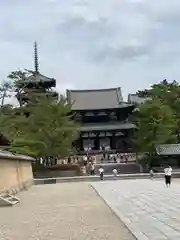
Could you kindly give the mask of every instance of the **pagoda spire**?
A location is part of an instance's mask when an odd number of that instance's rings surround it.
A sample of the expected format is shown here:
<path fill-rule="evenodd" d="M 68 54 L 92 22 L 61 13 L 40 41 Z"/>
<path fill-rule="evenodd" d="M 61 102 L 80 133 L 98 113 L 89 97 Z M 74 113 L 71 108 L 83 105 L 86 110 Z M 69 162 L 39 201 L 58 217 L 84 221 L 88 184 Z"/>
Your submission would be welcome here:
<path fill-rule="evenodd" d="M 35 73 L 39 73 L 39 67 L 38 56 L 38 52 L 37 43 L 35 40 L 34 45 L 34 63 Z"/>

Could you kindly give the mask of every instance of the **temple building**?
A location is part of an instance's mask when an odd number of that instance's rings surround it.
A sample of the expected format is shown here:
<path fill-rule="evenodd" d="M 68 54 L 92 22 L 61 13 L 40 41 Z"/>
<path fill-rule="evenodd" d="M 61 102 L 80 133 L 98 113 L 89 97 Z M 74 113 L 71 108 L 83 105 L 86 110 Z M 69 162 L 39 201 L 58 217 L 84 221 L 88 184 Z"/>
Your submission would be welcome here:
<path fill-rule="evenodd" d="M 39 69 L 38 54 L 37 44 L 35 41 L 34 46 L 34 71 L 30 71 L 30 75 L 26 78 L 20 83 L 19 87 L 21 90 L 16 96 L 21 106 L 24 104 L 26 104 L 28 102 L 37 102 L 40 98 L 45 96 L 48 97 L 56 98 L 58 97 L 58 93 L 52 90 L 52 88 L 56 87 L 56 81 L 54 78 L 50 78 L 45 76 L 40 73 Z"/>
<path fill-rule="evenodd" d="M 136 105 L 124 102 L 122 97 L 121 88 L 116 88 L 103 89 L 85 90 L 67 90 L 67 97 L 68 101 L 72 106 L 72 110 L 74 118 L 79 125 L 80 136 L 75 145 L 78 151 L 82 152 L 90 148 L 94 151 L 99 151 L 105 148 L 106 150 L 125 153 L 132 152 L 133 142 L 132 144 L 132 139 L 135 128 L 135 125 L 129 121 L 129 117 L 134 109 Z"/>

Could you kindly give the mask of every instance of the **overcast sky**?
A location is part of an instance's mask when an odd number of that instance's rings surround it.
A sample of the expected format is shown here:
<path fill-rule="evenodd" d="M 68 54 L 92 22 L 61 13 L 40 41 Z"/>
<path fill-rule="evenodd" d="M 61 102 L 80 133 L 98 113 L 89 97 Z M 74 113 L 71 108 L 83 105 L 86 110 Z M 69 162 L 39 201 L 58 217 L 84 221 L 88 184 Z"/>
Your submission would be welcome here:
<path fill-rule="evenodd" d="M 2 0 L 0 3 L 0 48 L 1 58 L 0 79 L 4 80 L 10 71 L 27 68 L 32 70 L 33 66 L 33 43 L 35 39 L 38 43 L 39 47 L 40 69 L 41 73 L 57 79 L 57 86 L 58 90 L 63 90 L 67 88 L 73 89 L 86 88 L 101 88 L 121 86 L 125 97 L 130 92 L 135 92 L 139 89 L 147 87 L 151 84 L 166 78 L 170 80 L 180 80 L 180 0 L 67 0 Z"/>

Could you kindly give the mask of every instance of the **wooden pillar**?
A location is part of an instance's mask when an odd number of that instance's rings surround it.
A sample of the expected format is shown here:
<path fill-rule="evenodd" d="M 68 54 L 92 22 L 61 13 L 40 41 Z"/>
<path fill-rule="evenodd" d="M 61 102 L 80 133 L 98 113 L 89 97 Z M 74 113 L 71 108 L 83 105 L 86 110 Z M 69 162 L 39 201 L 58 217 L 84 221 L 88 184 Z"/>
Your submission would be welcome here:
<path fill-rule="evenodd" d="M 116 137 L 114 133 L 112 133 L 112 136 L 110 138 L 110 145 L 111 149 L 116 149 Z"/>
<path fill-rule="evenodd" d="M 98 133 L 96 137 L 97 145 L 97 150 L 100 150 L 100 141 Z"/>
<path fill-rule="evenodd" d="M 82 135 L 80 135 L 80 150 L 83 151 L 84 150 L 83 141 Z"/>
<path fill-rule="evenodd" d="M 113 136 L 108 137 L 110 138 L 110 149 L 113 149 Z"/>
<path fill-rule="evenodd" d="M 99 150 L 100 148 L 99 135 L 97 134 L 94 140 L 94 144 L 95 150 Z"/>

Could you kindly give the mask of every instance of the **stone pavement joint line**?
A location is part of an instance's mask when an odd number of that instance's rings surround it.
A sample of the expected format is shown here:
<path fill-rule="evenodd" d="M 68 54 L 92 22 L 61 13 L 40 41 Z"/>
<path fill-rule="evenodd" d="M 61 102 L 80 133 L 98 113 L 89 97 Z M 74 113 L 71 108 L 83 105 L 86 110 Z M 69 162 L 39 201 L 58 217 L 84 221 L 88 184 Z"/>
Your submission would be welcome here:
<path fill-rule="evenodd" d="M 180 240 L 180 187 L 179 183 L 173 183 L 171 188 L 166 188 L 163 181 L 147 180 L 143 180 L 125 180 L 110 182 L 96 182 L 91 184 L 96 191 L 104 200 L 111 208 L 115 213 L 124 223 L 134 235 L 138 240 Z"/>

